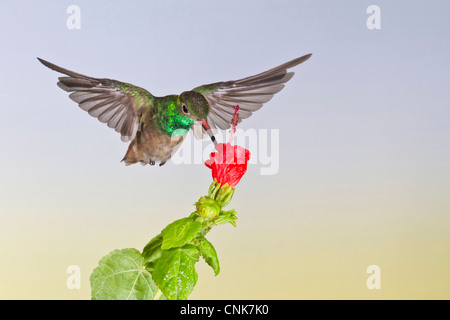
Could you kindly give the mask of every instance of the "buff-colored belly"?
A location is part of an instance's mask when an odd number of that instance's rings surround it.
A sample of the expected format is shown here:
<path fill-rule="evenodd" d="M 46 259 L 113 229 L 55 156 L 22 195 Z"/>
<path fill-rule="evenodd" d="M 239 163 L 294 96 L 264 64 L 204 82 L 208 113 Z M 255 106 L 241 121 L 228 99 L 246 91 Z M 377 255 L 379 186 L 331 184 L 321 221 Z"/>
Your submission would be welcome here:
<path fill-rule="evenodd" d="M 171 158 L 172 154 L 176 151 L 183 141 L 184 136 L 169 137 L 156 131 L 149 132 L 139 132 L 135 139 L 130 144 L 127 152 L 123 160 L 127 166 L 128 165 L 139 162 L 144 165 L 147 164 L 154 164 L 157 162 L 163 163 Z"/>

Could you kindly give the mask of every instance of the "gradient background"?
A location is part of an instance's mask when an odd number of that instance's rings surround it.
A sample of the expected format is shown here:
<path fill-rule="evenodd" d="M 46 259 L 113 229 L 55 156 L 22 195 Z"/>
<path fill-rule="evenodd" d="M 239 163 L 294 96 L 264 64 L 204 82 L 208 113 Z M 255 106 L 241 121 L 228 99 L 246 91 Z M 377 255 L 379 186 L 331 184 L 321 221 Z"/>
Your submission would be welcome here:
<path fill-rule="evenodd" d="M 215 228 L 207 237 L 215 245 L 222 266 L 217 278 L 202 259 L 198 264 L 199 279 L 191 299 L 450 299 L 450 90 L 449 1 L 263 1 L 4 1 L 0 13 L 2 48 L 0 55 L 0 299 L 90 299 L 89 276 L 99 259 L 113 249 L 132 247 L 140 249 L 167 224 L 192 212 L 194 202 L 206 192 L 212 177 L 203 165 L 176 165 L 170 162 L 163 167 L 124 166 L 120 161 L 128 148 L 114 131 L 87 115 L 55 85 L 58 74 L 39 64 L 36 56 L 90 76 L 114 78 L 144 87 L 156 96 L 177 93 L 206 83 L 247 77 L 312 51 L 312 59 L 292 70 L 297 74 L 264 108 L 241 124 L 240 128 L 280 129 L 280 169 L 277 175 L 260 176 L 260 164 L 251 165 L 236 191 L 230 207 L 239 211 L 237 228 L 228 225 Z M 66 267 L 77 264 L 81 269 L 81 290 L 66 289 Z M 366 28 L 367 7 L 373 3 L 381 7 L 381 31 Z M 68 30 L 66 8 L 73 3 L 81 8 L 81 30 Z M 366 268 L 373 264 L 381 267 L 381 290 L 368 290 Z"/>

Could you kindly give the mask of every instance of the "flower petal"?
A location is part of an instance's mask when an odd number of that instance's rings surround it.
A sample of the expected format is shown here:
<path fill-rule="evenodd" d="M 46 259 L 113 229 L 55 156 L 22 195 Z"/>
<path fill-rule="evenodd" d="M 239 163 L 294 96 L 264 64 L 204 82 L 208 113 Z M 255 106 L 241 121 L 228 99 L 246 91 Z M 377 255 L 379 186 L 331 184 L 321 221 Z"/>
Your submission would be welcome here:
<path fill-rule="evenodd" d="M 229 143 L 221 143 L 216 146 L 217 151 L 210 154 L 210 159 L 205 161 L 205 165 L 212 170 L 213 179 L 217 180 L 221 184 L 227 183 L 233 188 L 237 185 L 240 180 L 247 170 L 247 164 L 250 157 L 250 152 L 246 149 L 240 146 L 233 146 Z"/>

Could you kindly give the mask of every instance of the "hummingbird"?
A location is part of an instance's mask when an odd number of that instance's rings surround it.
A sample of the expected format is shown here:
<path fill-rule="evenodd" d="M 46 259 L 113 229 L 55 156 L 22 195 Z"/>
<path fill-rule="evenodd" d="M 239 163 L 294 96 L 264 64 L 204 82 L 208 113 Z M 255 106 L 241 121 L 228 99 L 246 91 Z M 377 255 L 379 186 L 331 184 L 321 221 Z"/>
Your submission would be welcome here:
<path fill-rule="evenodd" d="M 190 129 L 193 129 L 194 135 L 197 139 L 202 139 L 208 134 L 213 142 L 217 144 L 214 134 L 216 129 L 227 130 L 231 125 L 236 105 L 239 105 L 239 122 L 251 116 L 253 112 L 257 111 L 277 93 L 284 88 L 284 84 L 292 78 L 294 73 L 287 70 L 309 59 L 312 54 L 308 54 L 261 73 L 238 80 L 217 82 L 197 87 L 189 91 L 160 97 L 155 96 L 143 88 L 128 83 L 106 78 L 95 78 L 71 71 L 37 57 L 42 64 L 51 69 L 65 75 L 58 78 L 57 85 L 66 92 L 70 92 L 69 98 L 78 103 L 79 107 L 109 127 L 120 133 L 122 141 L 130 143 L 122 161 L 127 165 L 138 163 L 153 165 L 158 161 L 160 166 L 164 165 L 179 148 Z"/>

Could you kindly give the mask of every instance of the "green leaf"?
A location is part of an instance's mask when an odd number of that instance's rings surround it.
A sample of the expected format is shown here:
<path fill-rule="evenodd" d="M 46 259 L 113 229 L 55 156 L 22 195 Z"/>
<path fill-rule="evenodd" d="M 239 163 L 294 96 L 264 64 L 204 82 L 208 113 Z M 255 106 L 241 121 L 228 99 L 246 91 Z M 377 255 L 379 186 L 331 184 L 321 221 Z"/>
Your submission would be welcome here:
<path fill-rule="evenodd" d="M 158 260 L 153 271 L 153 278 L 158 285 L 160 289 L 169 300 L 185 300 L 192 291 L 197 281 L 198 276 L 195 270 L 195 264 L 199 259 L 199 251 L 196 246 L 188 244 L 182 247 L 174 248 L 168 250 L 164 250 L 161 256 Z"/>
<path fill-rule="evenodd" d="M 220 215 L 214 220 L 214 224 L 219 225 L 227 223 L 229 223 L 236 227 L 236 223 L 237 217 L 236 215 L 237 213 L 233 208 L 232 210 L 226 211 L 221 211 Z"/>
<path fill-rule="evenodd" d="M 160 257 L 163 251 L 161 248 L 162 240 L 163 239 L 161 234 L 159 234 L 152 239 L 151 239 L 149 243 L 145 246 L 143 250 L 142 255 L 144 259 L 144 263 L 146 267 L 147 270 L 151 272 L 153 269 L 156 262 Z"/>
<path fill-rule="evenodd" d="M 218 259 L 217 254 L 214 247 L 213 246 L 207 239 L 203 237 L 200 237 L 196 239 L 197 241 L 196 245 L 199 250 L 201 255 L 204 259 L 207 264 L 212 268 L 216 276 L 219 274 L 220 270 L 219 260 Z"/>
<path fill-rule="evenodd" d="M 99 266 L 96 267 L 90 277 L 91 291 L 92 300 L 148 300 L 153 298 L 158 288 L 152 279 L 151 275 L 144 267 L 144 260 L 140 252 L 137 249 L 131 248 L 130 249 L 114 250 L 102 258 L 99 262 Z"/>
<path fill-rule="evenodd" d="M 192 240 L 198 233 L 202 229 L 203 224 L 190 218 L 184 218 L 175 221 L 162 230 L 161 234 L 163 238 L 161 249 L 165 250 L 176 247 L 180 247 L 186 244 Z"/>

